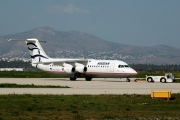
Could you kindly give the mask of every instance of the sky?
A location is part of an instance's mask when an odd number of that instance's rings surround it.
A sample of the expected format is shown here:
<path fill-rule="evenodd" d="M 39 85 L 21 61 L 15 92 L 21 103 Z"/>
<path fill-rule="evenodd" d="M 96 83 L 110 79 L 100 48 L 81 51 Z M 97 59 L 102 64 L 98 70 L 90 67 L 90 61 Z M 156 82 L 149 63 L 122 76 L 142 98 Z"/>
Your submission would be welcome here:
<path fill-rule="evenodd" d="M 0 0 L 0 36 L 17 33 L 28 31 L 38 27 L 48 26 L 61 31 L 65 31 L 74 30 L 89 33 L 108 41 L 121 43 L 123 44 L 139 46 L 145 46 L 168 45 L 173 47 L 180 48 L 180 0 Z"/>

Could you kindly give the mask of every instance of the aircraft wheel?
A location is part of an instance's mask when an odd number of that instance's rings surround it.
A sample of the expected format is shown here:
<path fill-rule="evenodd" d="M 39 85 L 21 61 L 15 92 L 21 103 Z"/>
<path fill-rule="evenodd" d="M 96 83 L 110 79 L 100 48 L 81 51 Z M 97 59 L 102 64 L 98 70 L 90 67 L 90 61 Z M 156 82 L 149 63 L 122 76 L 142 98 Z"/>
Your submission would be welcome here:
<path fill-rule="evenodd" d="M 71 82 L 72 81 L 76 81 L 77 77 L 77 73 L 75 73 L 71 76 L 70 77 Z"/>
<path fill-rule="evenodd" d="M 85 77 L 86 81 L 91 81 L 93 79 L 90 77 L 86 77 L 86 79 Z"/>
<path fill-rule="evenodd" d="M 166 79 L 165 78 L 161 78 L 160 81 L 160 82 L 165 83 L 166 83 Z"/>
<path fill-rule="evenodd" d="M 130 79 L 128 78 L 127 77 L 126 82 L 130 82 Z"/>
<path fill-rule="evenodd" d="M 153 82 L 153 79 L 150 77 L 148 77 L 147 80 L 149 82 Z"/>
<path fill-rule="evenodd" d="M 71 81 L 76 81 L 77 78 L 70 78 Z"/>
<path fill-rule="evenodd" d="M 77 75 L 74 75 L 74 77 L 70 77 L 71 82 L 72 81 L 76 81 L 77 77 Z"/>

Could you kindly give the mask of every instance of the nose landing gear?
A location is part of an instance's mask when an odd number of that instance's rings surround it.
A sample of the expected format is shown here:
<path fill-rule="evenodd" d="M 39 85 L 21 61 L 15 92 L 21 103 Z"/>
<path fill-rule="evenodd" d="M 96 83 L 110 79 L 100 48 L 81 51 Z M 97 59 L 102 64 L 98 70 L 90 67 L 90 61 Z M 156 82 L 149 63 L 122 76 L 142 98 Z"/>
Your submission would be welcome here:
<path fill-rule="evenodd" d="M 126 82 L 130 82 L 130 79 L 128 78 L 127 77 Z"/>

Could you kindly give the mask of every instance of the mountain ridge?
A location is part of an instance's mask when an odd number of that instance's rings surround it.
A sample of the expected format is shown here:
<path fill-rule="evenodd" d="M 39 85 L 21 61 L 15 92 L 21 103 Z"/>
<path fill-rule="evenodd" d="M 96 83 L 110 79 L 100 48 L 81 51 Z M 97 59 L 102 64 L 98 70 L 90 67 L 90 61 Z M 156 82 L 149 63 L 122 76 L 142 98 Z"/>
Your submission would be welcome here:
<path fill-rule="evenodd" d="M 82 51 L 81 56 L 87 56 L 85 57 L 92 56 L 87 52 L 93 52 L 98 56 L 99 51 L 100 52 L 106 52 L 110 56 L 112 55 L 116 53 L 119 57 L 120 55 L 122 56 L 118 58 L 119 59 L 124 58 L 122 59 L 129 62 L 130 63 L 134 62 L 132 63 L 155 64 L 180 64 L 180 49 L 165 45 L 158 45 L 150 47 L 142 46 L 135 46 L 118 43 L 107 41 L 88 33 L 76 31 L 75 30 L 67 31 L 60 31 L 50 27 L 40 27 L 24 32 L 13 34 L 2 36 L 0 36 L 0 57 L 1 59 L 4 55 L 8 57 L 9 54 L 14 52 L 14 55 L 10 55 L 13 57 L 16 55 L 20 55 L 22 51 L 22 53 L 21 57 L 28 57 L 27 51 L 28 53 L 27 47 L 24 43 L 18 42 L 8 42 L 7 39 L 19 39 L 36 38 L 40 40 L 44 40 L 48 42 L 46 44 L 42 44 L 43 49 L 51 56 L 56 57 L 56 55 L 55 55 L 57 51 L 64 51 L 64 50 L 77 52 L 78 51 Z M 117 59 L 114 55 L 114 57 L 110 57 L 107 59 L 111 59 L 115 58 Z M 123 56 L 129 56 L 126 60 Z M 101 58 L 104 58 L 103 54 Z M 16 52 L 19 51 L 19 53 Z"/>

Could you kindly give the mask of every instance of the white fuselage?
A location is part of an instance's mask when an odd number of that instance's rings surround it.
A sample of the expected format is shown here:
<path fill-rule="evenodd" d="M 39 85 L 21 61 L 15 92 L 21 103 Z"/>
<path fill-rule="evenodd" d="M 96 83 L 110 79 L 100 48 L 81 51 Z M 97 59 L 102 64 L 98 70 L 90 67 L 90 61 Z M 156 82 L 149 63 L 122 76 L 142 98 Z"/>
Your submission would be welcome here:
<path fill-rule="evenodd" d="M 87 76 L 91 76 L 93 78 L 98 78 L 102 77 L 107 78 L 117 78 L 126 77 L 130 77 L 137 74 L 137 72 L 135 70 L 128 66 L 128 64 L 122 61 L 114 60 L 102 60 L 88 59 L 88 61 L 86 65 L 85 65 L 87 67 L 87 71 L 85 72 L 78 72 L 82 77 Z M 42 70 L 45 71 L 58 74 L 62 76 L 68 76 L 73 73 L 70 72 L 67 72 L 63 69 L 65 64 L 67 65 L 65 66 L 70 66 L 69 70 L 70 69 L 71 69 L 72 64 L 66 64 L 66 63 L 62 65 L 54 64 L 50 64 L 46 65 L 42 64 L 38 64 L 37 68 Z M 75 69 L 82 66 L 83 68 L 84 66 L 84 65 L 80 64 L 76 63 L 78 64 L 74 64 Z M 53 61 L 58 61 L 63 59 L 55 59 L 51 58 L 52 59 L 48 61 L 51 61 L 53 59 Z M 71 59 L 66 59 L 69 60 L 73 60 Z"/>

